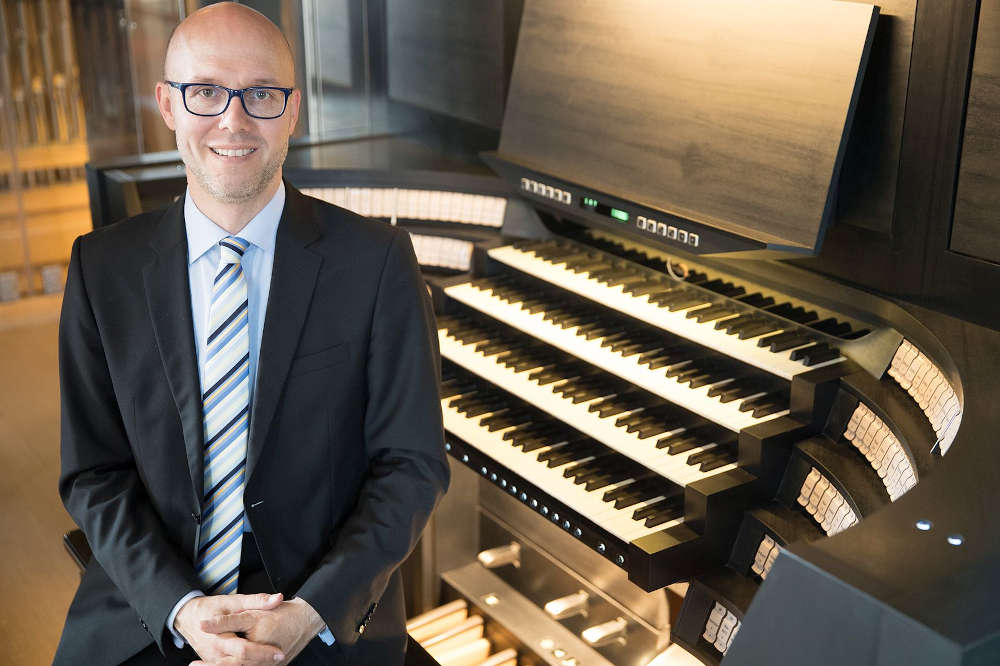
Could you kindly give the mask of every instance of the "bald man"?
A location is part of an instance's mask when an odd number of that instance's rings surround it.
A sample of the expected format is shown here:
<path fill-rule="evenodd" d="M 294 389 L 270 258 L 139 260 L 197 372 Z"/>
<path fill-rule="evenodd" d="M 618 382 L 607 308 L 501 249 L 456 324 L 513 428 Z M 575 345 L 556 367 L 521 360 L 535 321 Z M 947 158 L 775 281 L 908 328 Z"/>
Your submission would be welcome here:
<path fill-rule="evenodd" d="M 164 81 L 156 85 L 156 101 L 186 166 L 187 194 L 166 210 L 147 213 L 78 238 L 73 248 L 60 325 L 62 445 L 60 492 L 67 509 L 86 535 L 94 553 L 68 614 L 55 664 L 401 664 L 406 641 L 399 565 L 412 548 L 448 482 L 438 395 L 438 354 L 432 310 L 406 233 L 304 196 L 282 180 L 282 166 L 301 102 L 289 47 L 278 29 L 263 16 L 241 5 L 220 2 L 194 13 L 178 26 L 168 46 Z"/>

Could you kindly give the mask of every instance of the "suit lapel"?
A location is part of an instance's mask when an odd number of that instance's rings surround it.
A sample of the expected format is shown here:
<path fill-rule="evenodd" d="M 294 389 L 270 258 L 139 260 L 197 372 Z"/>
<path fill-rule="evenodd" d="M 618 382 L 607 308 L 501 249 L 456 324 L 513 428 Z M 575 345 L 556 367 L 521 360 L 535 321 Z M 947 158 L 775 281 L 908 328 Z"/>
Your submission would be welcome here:
<path fill-rule="evenodd" d="M 154 257 L 144 268 L 143 275 L 148 307 L 156 341 L 174 400 L 180 416 L 188 465 L 197 504 L 200 507 L 203 488 L 203 413 L 192 320 L 186 236 L 183 217 L 183 196 L 166 211 L 153 234 L 151 244 L 155 252 Z"/>
<path fill-rule="evenodd" d="M 247 479 L 249 480 L 259 459 L 284 386 L 291 362 L 295 355 L 302 328 L 306 320 L 322 261 L 319 255 L 307 249 L 308 245 L 322 234 L 309 200 L 286 182 L 286 201 L 276 235 L 274 262 L 259 356 L 257 375 L 248 446 Z"/>

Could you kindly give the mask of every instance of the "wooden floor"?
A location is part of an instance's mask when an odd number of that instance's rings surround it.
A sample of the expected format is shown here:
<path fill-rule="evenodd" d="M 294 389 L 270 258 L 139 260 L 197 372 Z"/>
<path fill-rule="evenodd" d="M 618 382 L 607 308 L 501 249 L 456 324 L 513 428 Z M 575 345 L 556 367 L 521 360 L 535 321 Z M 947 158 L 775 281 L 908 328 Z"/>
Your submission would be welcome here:
<path fill-rule="evenodd" d="M 0 610 L 0 663 L 21 666 L 51 664 L 67 608 L 79 581 L 77 569 L 62 547 L 61 536 L 74 525 L 62 506 L 57 491 L 59 460 L 59 401 L 56 338 L 60 296 L 44 296 L 0 304 L 0 533 L 3 545 L 0 557 L 0 588 L 3 600 Z"/>

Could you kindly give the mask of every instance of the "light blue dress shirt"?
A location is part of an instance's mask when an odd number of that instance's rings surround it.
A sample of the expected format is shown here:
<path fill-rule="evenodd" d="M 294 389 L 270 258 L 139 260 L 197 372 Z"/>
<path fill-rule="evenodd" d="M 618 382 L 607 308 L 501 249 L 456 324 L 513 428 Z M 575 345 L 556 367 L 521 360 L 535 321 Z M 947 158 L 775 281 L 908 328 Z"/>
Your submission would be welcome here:
<path fill-rule="evenodd" d="M 248 296 L 250 405 L 253 401 L 260 346 L 268 300 L 274 256 L 276 233 L 285 202 L 285 189 L 282 181 L 274 196 L 256 216 L 236 235 L 250 243 L 241 260 L 241 265 L 247 281 Z M 212 298 L 212 290 L 220 258 L 219 241 L 232 235 L 214 222 L 198 209 L 190 195 L 185 193 L 184 216 L 188 248 L 188 263 L 191 304 L 200 384 L 204 385 L 204 368 L 201 361 L 206 352 L 208 323 Z M 176 604 L 166 622 L 178 648 L 183 647 L 185 640 L 172 628 L 178 610 L 190 599 L 204 594 L 194 589 Z M 328 645 L 333 645 L 334 639 L 329 629 L 325 628 L 318 636 Z M 245 531 L 250 531 L 249 522 L 245 522 Z"/>

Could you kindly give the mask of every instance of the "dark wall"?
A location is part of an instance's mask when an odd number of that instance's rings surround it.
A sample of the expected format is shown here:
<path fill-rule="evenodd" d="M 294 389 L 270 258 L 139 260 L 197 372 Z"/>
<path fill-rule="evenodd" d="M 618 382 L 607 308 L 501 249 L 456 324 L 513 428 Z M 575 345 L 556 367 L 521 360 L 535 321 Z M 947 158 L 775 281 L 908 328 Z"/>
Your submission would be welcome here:
<path fill-rule="evenodd" d="M 486 0 L 479 2 L 455 2 L 451 0 L 386 0 L 386 51 L 389 95 L 392 99 L 489 128 L 499 129 L 502 120 L 505 95 L 523 0 Z"/>

